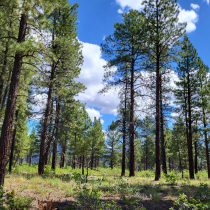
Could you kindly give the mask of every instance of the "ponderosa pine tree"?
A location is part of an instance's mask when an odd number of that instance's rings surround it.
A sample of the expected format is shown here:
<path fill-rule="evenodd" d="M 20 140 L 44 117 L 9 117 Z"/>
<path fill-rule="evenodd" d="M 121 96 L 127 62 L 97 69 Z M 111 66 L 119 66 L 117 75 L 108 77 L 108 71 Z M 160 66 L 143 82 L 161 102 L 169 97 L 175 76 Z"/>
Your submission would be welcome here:
<path fill-rule="evenodd" d="M 16 19 L 19 20 L 18 34 L 17 37 L 13 37 L 16 41 L 16 46 L 12 49 L 15 51 L 14 60 L 13 71 L 12 69 L 11 79 L 8 97 L 2 129 L 0 143 L 0 185 L 4 185 L 4 179 L 7 160 L 10 142 L 13 126 L 16 108 L 16 103 L 19 85 L 20 83 L 20 77 L 23 63 L 25 58 L 32 56 L 33 57 L 36 52 L 42 48 L 41 43 L 37 43 L 35 39 L 31 36 L 29 28 L 30 26 L 31 28 L 36 25 L 36 29 L 42 29 L 42 27 L 46 22 L 42 15 L 43 11 L 45 13 L 50 12 L 50 7 L 53 6 L 48 4 L 52 1 L 41 1 L 37 0 L 31 1 L 26 0 L 22 1 L 14 1 L 16 5 L 17 16 Z M 8 1 L 5 5 L 3 4 L 7 1 L 3 1 L 2 7 L 9 7 Z M 32 62 L 27 63 L 32 65 Z M 11 38 L 7 36 L 5 38 Z M 2 39 L 4 37 L 0 37 Z M 16 35 L 16 33 L 13 34 Z"/>
<path fill-rule="evenodd" d="M 197 59 L 197 52 L 196 50 L 191 43 L 186 35 L 185 35 L 184 39 L 181 44 L 181 49 L 180 55 L 182 60 L 179 62 L 177 70 L 179 77 L 180 81 L 176 83 L 177 87 L 175 91 L 176 101 L 176 103 L 180 105 L 181 110 L 182 110 L 185 117 L 186 134 L 187 138 L 188 150 L 189 171 L 189 175 L 190 179 L 194 179 L 194 175 L 193 154 L 193 131 L 192 127 L 193 121 L 193 110 L 196 106 L 197 95 L 198 91 L 198 84 L 196 74 L 196 69 L 198 68 Z"/>
<path fill-rule="evenodd" d="M 105 145 L 105 141 L 104 136 L 102 129 L 102 124 L 99 117 L 99 119 L 96 119 L 96 117 L 94 117 L 94 121 L 92 126 L 89 132 L 88 133 L 90 140 L 90 144 L 91 160 L 90 165 L 91 163 L 91 170 L 93 169 L 94 157 L 98 158 L 99 157 L 101 156 L 104 150 Z"/>
<path fill-rule="evenodd" d="M 139 96 L 136 91 L 137 87 L 137 81 L 142 76 L 138 73 L 142 70 L 142 62 L 144 58 L 143 51 L 143 42 L 145 34 L 142 27 L 144 20 L 138 11 L 130 10 L 129 13 L 123 14 L 123 22 L 114 24 L 115 30 L 113 35 L 109 36 L 105 39 L 106 44 L 102 44 L 102 51 L 107 57 L 108 62 L 105 69 L 105 76 L 104 80 L 109 84 L 104 88 L 104 92 L 111 87 L 115 87 L 118 86 L 124 88 L 126 83 L 129 79 L 128 89 L 130 90 L 129 97 L 130 104 L 129 109 L 130 109 L 129 130 L 129 172 L 130 170 L 129 176 L 135 176 L 135 171 L 134 138 L 135 131 L 134 128 L 134 112 L 135 98 Z M 113 71 L 113 67 L 117 67 L 117 71 Z"/>
<path fill-rule="evenodd" d="M 48 138 L 48 129 L 50 117 L 50 113 L 52 113 L 52 106 L 53 94 L 54 94 L 59 93 L 59 89 L 52 93 L 56 86 L 60 89 L 70 87 L 73 95 L 78 93 L 78 89 L 84 89 L 84 87 L 80 85 L 76 88 L 76 83 L 73 79 L 79 75 L 80 71 L 79 67 L 82 63 L 81 46 L 77 38 L 77 27 L 76 29 L 77 21 L 77 11 L 78 5 L 76 4 L 72 6 L 69 4 L 67 0 L 63 0 L 59 5 L 48 17 L 52 21 L 53 25 L 51 29 L 52 33 L 52 40 L 51 44 L 50 51 L 46 58 L 51 67 L 50 71 L 45 73 L 49 78 L 47 86 L 48 87 L 47 100 L 46 108 L 44 116 L 43 130 L 41 138 L 39 168 L 38 170 L 40 175 L 44 172 L 44 168 L 46 156 L 46 143 L 49 139 Z M 55 85 L 57 81 L 58 85 Z M 53 54 L 53 56 L 50 55 Z"/>
<path fill-rule="evenodd" d="M 201 110 L 201 115 L 199 114 L 201 116 L 201 120 L 203 123 L 203 131 L 205 144 L 206 156 L 207 169 L 208 173 L 208 177 L 210 180 L 210 169 L 209 150 L 209 144 L 207 134 L 207 126 L 209 122 L 208 118 L 209 112 L 208 105 L 209 107 L 209 88 L 210 80 L 208 75 L 209 69 L 209 67 L 204 64 L 200 57 L 199 56 L 197 60 L 198 66 L 198 71 L 196 72 L 198 85 L 199 86 L 199 90 L 198 94 L 199 94 L 198 106 Z M 197 148 L 197 142 L 196 144 L 196 150 Z"/>
<path fill-rule="evenodd" d="M 143 151 L 142 152 L 142 161 L 144 164 L 144 170 L 146 170 L 150 169 L 154 166 L 155 160 L 154 151 L 155 131 L 154 120 L 153 120 L 147 116 L 140 122 L 141 124 L 141 125 L 139 133 L 139 137 L 141 140 L 141 147 Z"/>
<path fill-rule="evenodd" d="M 178 15 L 180 10 L 176 0 L 147 0 L 143 2 L 144 8 L 143 13 L 145 17 L 145 28 L 147 36 L 147 48 L 146 52 L 150 62 L 150 67 L 152 70 L 155 69 L 156 75 L 156 137 L 156 143 L 155 141 L 156 149 L 156 167 L 155 180 L 159 180 L 161 175 L 160 170 L 160 121 L 160 77 L 161 69 L 165 67 L 172 60 L 176 53 L 176 49 L 177 43 L 182 36 L 183 36 L 186 24 L 178 23 Z"/>
<path fill-rule="evenodd" d="M 108 158 L 111 169 L 113 169 L 113 167 L 117 165 L 118 159 L 118 155 L 117 155 L 119 152 L 118 153 L 120 140 L 120 135 L 117 129 L 117 122 L 112 121 L 112 123 L 108 128 L 107 132 L 106 133 L 107 138 L 106 139 L 106 143 L 107 147 L 106 150 L 107 154 L 106 155 Z"/>

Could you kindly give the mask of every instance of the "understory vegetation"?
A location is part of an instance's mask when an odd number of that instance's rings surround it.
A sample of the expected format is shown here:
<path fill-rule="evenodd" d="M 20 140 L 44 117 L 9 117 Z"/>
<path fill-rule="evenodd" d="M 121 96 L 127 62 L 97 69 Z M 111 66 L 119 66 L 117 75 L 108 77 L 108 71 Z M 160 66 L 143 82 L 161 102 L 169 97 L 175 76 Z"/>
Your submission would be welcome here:
<path fill-rule="evenodd" d="M 82 169 L 73 169 L 67 166 L 63 168 L 56 167 L 56 171 L 46 168 L 45 172 L 41 177 L 37 173 L 37 165 L 30 166 L 25 163 L 21 166 L 17 166 L 12 174 L 7 173 L 5 188 L 0 190 L 0 207 L 3 208 L 3 204 L 7 205 L 8 209 L 35 209 L 39 207 L 41 202 L 43 207 L 50 203 L 52 207 L 56 206 L 60 209 L 72 210 L 77 209 L 108 210 L 135 209 L 139 210 L 148 209 L 197 209 L 204 209 L 208 210 L 210 205 L 210 191 L 207 171 L 203 170 L 198 172 L 193 181 L 188 178 L 188 172 L 184 170 L 184 179 L 181 173 L 174 171 L 170 171 L 167 176 L 162 175 L 162 178 L 158 181 L 154 181 L 153 177 L 155 172 L 150 170 L 137 172 L 135 177 L 128 177 L 129 171 L 126 171 L 127 176 L 121 178 L 121 172 L 120 168 L 109 169 L 100 167 L 94 170 L 90 170 L 87 184 L 86 178 L 82 173 Z"/>

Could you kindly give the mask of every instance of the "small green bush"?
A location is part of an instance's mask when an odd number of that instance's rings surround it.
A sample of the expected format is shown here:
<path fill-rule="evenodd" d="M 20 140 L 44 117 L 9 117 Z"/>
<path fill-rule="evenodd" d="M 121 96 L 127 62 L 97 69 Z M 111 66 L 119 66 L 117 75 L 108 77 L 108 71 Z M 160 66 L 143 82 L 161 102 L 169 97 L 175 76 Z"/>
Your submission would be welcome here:
<path fill-rule="evenodd" d="M 174 202 L 175 207 L 176 206 L 179 206 L 179 210 L 209 210 L 210 208 L 210 202 L 205 202 L 205 203 L 200 201 L 198 198 L 196 201 L 196 199 L 192 197 L 188 198 L 187 197 L 185 194 L 181 194 L 179 199 Z M 172 210 L 173 210 L 173 206 L 172 208 L 169 209 Z"/>
<path fill-rule="evenodd" d="M 3 210 L 28 210 L 32 207 L 31 205 L 33 201 L 36 198 L 31 198 L 23 196 L 18 195 L 20 196 L 15 197 L 15 195 L 14 191 L 10 192 L 6 192 L 2 189 L 4 188 L 0 186 L 0 209 Z"/>
<path fill-rule="evenodd" d="M 27 210 L 31 208 L 33 206 L 31 205 L 32 203 L 35 199 L 36 198 L 31 198 L 24 196 L 20 196 L 20 195 L 14 198 L 14 204 L 15 210 Z"/>
<path fill-rule="evenodd" d="M 166 182 L 168 182 L 172 184 L 175 184 L 177 182 L 178 178 L 178 172 L 174 170 L 170 172 L 167 173 L 169 174 L 164 174 L 164 176 L 166 180 Z"/>

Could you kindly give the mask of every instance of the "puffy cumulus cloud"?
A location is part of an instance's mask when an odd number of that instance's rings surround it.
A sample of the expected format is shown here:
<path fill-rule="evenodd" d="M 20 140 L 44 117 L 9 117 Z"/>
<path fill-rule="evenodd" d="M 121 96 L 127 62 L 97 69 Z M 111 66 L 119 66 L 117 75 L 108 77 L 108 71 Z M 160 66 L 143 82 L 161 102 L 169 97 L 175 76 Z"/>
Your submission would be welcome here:
<path fill-rule="evenodd" d="M 96 119 L 99 119 L 101 117 L 103 117 L 102 116 L 99 111 L 94 109 L 95 108 L 87 108 L 86 110 L 89 115 L 89 117 L 90 117 L 92 121 L 94 121 L 94 117 L 96 117 Z M 104 121 L 102 118 L 101 120 L 102 125 L 104 122 Z"/>
<path fill-rule="evenodd" d="M 198 21 L 198 15 L 194 10 L 190 10 L 189 12 L 189 10 L 181 9 L 181 6 L 180 9 L 179 18 L 178 16 L 179 20 L 179 22 L 184 23 L 182 22 L 187 22 L 186 32 L 187 31 L 189 33 L 195 30 L 196 30 L 196 24 Z"/>
<path fill-rule="evenodd" d="M 191 3 L 193 4 L 189 5 L 195 10 L 196 10 L 200 9 L 200 6 L 196 4 Z"/>
<path fill-rule="evenodd" d="M 189 33 L 195 30 L 196 28 L 196 24 L 198 20 L 198 14 L 194 11 L 200 8 L 199 5 L 195 4 L 191 4 L 191 6 L 194 10 L 188 10 L 182 9 L 180 5 L 179 8 L 180 6 L 179 22 L 184 23 L 182 22 L 187 22 L 187 24 L 186 31 Z M 116 3 L 120 5 L 121 9 L 118 10 L 118 14 L 119 13 L 123 12 L 126 7 L 130 8 L 131 9 L 135 9 L 139 10 L 143 8 L 144 7 L 142 4 L 143 0 L 116 0 Z M 208 4 L 209 2 L 209 0 L 205 0 L 207 1 Z"/>
<path fill-rule="evenodd" d="M 121 11 L 123 11 L 125 7 L 129 7 L 130 8 L 139 10 L 143 8 L 144 6 L 142 4 L 143 0 L 116 0 L 116 3 L 120 5 L 122 9 Z M 118 11 L 119 13 L 119 10 Z"/>
<path fill-rule="evenodd" d="M 80 93 L 76 98 L 77 99 L 91 107 L 96 107 L 101 110 L 99 111 L 103 114 L 112 114 L 117 115 L 117 107 L 119 103 L 118 95 L 118 91 L 116 90 L 111 90 L 107 93 L 102 95 L 97 92 L 102 89 L 104 87 L 103 82 L 104 69 L 103 67 L 106 63 L 106 61 L 101 57 L 101 53 L 100 48 L 98 45 L 87 43 L 83 43 L 83 49 L 84 63 L 81 69 L 81 73 L 79 77 L 76 81 L 82 82 L 87 88 L 84 93 Z"/>
<path fill-rule="evenodd" d="M 208 3 L 206 4 L 209 4 L 209 0 L 204 0 Z"/>

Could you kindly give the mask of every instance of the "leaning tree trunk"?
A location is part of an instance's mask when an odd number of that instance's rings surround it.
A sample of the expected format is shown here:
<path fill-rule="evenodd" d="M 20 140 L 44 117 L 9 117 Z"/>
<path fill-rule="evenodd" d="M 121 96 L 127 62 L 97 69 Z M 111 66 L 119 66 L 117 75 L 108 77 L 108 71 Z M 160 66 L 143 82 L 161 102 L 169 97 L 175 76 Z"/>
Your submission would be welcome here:
<path fill-rule="evenodd" d="M 23 56 L 23 52 L 18 51 L 15 56 L 14 66 L 10 85 L 10 89 L 7 102 L 4 120 L 2 127 L 1 137 L 0 142 L 0 186 L 4 186 L 4 181 L 6 166 L 8 156 L 9 148 L 11 137 L 13 127 L 15 111 L 16 111 L 16 102 L 19 85 L 21 72 Z M 27 15 L 23 14 L 22 13 L 20 22 L 18 39 L 18 43 L 21 43 L 25 41 L 27 25 Z"/>

